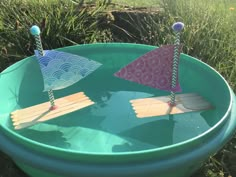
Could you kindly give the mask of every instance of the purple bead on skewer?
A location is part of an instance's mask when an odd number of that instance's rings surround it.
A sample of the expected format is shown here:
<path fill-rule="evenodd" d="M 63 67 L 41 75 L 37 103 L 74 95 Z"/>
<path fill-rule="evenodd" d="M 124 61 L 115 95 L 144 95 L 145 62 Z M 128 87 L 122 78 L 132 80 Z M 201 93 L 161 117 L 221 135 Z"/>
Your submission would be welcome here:
<path fill-rule="evenodd" d="M 172 29 L 176 32 L 180 32 L 184 27 L 184 23 L 180 22 L 177 22 L 172 25 Z"/>

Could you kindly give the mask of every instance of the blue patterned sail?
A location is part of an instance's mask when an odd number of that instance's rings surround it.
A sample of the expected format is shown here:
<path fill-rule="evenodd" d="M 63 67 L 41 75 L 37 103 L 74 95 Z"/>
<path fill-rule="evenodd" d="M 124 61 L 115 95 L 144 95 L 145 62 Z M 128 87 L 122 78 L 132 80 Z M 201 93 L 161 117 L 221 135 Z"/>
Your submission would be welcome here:
<path fill-rule="evenodd" d="M 87 58 L 69 53 L 52 50 L 44 50 L 44 54 L 42 57 L 36 49 L 35 54 L 38 60 L 43 77 L 44 83 L 44 91 L 55 90 L 57 90 L 65 88 L 77 82 L 85 77 L 94 71 L 99 67 L 101 66 L 101 64 L 95 61 L 87 59 Z"/>

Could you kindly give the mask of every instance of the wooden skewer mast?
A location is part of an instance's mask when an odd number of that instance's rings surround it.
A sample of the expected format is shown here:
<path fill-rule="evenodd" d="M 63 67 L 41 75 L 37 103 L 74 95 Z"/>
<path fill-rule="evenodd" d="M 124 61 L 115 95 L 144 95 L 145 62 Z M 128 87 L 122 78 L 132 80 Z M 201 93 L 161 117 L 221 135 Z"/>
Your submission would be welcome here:
<path fill-rule="evenodd" d="M 36 43 L 36 48 L 38 51 L 40 56 L 44 56 L 44 53 L 41 40 L 40 35 L 41 31 L 40 33 L 40 28 L 37 26 L 35 25 L 31 27 L 30 31 L 33 36 L 34 36 Z M 49 99 L 50 103 L 51 107 L 50 105 L 50 110 L 52 110 L 56 109 L 55 100 L 53 92 L 54 91 L 50 89 L 48 92 Z"/>
<path fill-rule="evenodd" d="M 175 38 L 174 47 L 175 45 L 174 49 L 174 53 L 172 69 L 172 76 L 171 87 L 173 90 L 176 86 L 178 69 L 179 61 L 179 53 L 180 37 L 180 31 L 184 28 L 184 24 L 181 22 L 177 22 L 173 24 L 172 28 L 175 32 Z M 175 106 L 175 92 L 173 91 L 171 91 L 170 100 L 169 104 L 171 105 L 169 106 Z"/>

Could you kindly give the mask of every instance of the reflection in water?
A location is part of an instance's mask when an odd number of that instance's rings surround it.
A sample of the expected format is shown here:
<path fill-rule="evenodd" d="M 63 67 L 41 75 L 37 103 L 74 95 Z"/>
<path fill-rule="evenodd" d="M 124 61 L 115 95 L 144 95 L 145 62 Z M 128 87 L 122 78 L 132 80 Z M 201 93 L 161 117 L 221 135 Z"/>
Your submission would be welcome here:
<path fill-rule="evenodd" d="M 145 143 L 153 145 L 156 147 L 160 147 L 172 144 L 173 142 L 173 137 L 174 121 L 172 120 L 156 120 L 158 121 L 146 123 L 130 129 L 120 133 L 121 136 L 133 139 L 138 140 Z"/>
<path fill-rule="evenodd" d="M 219 120 L 217 119 L 219 119 L 219 115 L 218 115 L 216 110 L 214 109 L 210 109 L 212 110 L 202 111 L 200 114 L 204 119 L 209 126 L 211 127 L 215 125 Z"/>
<path fill-rule="evenodd" d="M 223 115 L 228 107 L 229 96 L 220 94 L 229 92 L 221 86 L 218 81 L 220 77 L 215 77 L 213 72 L 209 72 L 201 67 L 197 67 L 187 60 L 181 60 L 179 71 L 181 85 L 183 89 L 183 93 L 194 92 L 199 93 L 214 103 L 216 108 L 213 110 L 174 115 L 173 117 L 165 116 L 155 117 L 143 119 L 137 119 L 129 101 L 136 98 L 141 98 L 166 95 L 170 93 L 143 86 L 136 83 L 130 82 L 114 77 L 113 74 L 121 68 L 142 54 L 145 50 L 128 49 L 122 48 L 122 53 L 118 47 L 118 50 L 111 53 L 98 50 L 91 52 L 80 50 L 73 51 L 77 53 L 83 52 L 95 59 L 104 64 L 98 70 L 79 82 L 65 89 L 53 92 L 57 98 L 82 91 L 97 103 L 92 106 L 86 108 L 46 122 L 38 124 L 26 129 L 16 132 L 23 136 L 38 142 L 53 146 L 80 151 L 108 153 L 111 152 L 125 152 L 150 149 L 170 145 L 184 141 L 199 135 L 215 125 Z M 34 57 L 26 60 L 16 67 L 14 67 L 6 73 L 0 75 L 2 83 L 8 82 L 2 93 L 4 112 L 9 114 L 14 109 L 19 108 L 23 108 L 47 101 L 48 97 L 47 93 L 43 91 L 43 81 L 39 66 Z M 13 130 L 12 123 L 8 117 L 4 118 L 0 121 L 5 125 Z M 214 83 L 208 84 L 210 79 Z M 220 87 L 215 88 L 215 84 Z M 3 121 L 8 119 L 7 123 Z"/>
<path fill-rule="evenodd" d="M 113 91 L 102 95 L 98 100 L 92 99 L 97 103 L 92 106 L 52 120 L 33 126 L 32 127 L 19 132 L 21 135 L 42 143 L 67 149 L 76 150 L 83 152 L 92 152 L 107 153 L 126 152 L 144 150 L 156 148 L 171 145 L 194 137 L 206 131 L 209 127 L 206 117 L 202 117 L 201 112 L 193 112 L 184 114 L 180 114 L 140 119 L 136 118 L 135 114 L 129 102 L 132 99 L 153 96 L 149 93 L 125 91 Z"/>
<path fill-rule="evenodd" d="M 113 148 L 113 152 L 131 151 L 144 150 L 143 146 L 146 149 L 156 148 L 165 146 L 170 145 L 173 143 L 173 137 L 174 121 L 170 119 L 171 120 L 158 120 L 154 122 L 151 122 L 143 124 L 120 133 L 119 135 L 128 140 L 129 142 L 122 145 L 115 145 Z"/>
<path fill-rule="evenodd" d="M 61 128 L 62 131 L 63 129 L 64 134 L 64 138 L 66 138 L 70 143 L 70 149 L 75 150 L 79 150 L 83 152 L 92 152 L 107 153 L 112 152 L 112 146 L 115 144 L 119 145 L 121 144 L 128 143 L 128 141 L 119 136 L 102 131 L 89 128 L 79 127 L 75 128 Z"/>
<path fill-rule="evenodd" d="M 25 129 L 18 132 L 20 133 L 20 134 L 30 139 L 44 144 L 53 146 L 62 148 L 66 148 L 66 149 L 70 147 L 70 143 L 63 137 L 63 133 L 57 130 L 50 130 L 40 131 L 32 129 Z"/>
<path fill-rule="evenodd" d="M 137 118 L 133 110 L 129 101 L 138 98 L 143 98 L 168 94 L 167 92 L 161 91 L 129 82 L 113 77 L 113 72 L 106 72 L 102 71 L 91 75 L 77 84 L 60 91 L 55 91 L 56 98 L 82 91 L 92 99 L 96 104 L 83 109 L 31 127 L 18 132 L 22 135 L 33 140 L 49 145 L 84 152 L 96 152 L 105 153 L 126 152 L 150 149 L 174 144 L 194 137 L 202 133 L 215 123 L 216 119 L 210 120 L 213 116 L 217 116 L 214 110 L 202 112 L 195 112 L 183 114 L 179 114 L 172 116 L 164 116 L 140 119 Z M 42 87 L 40 84 L 42 79 L 39 74 L 35 78 L 27 77 L 31 74 L 26 69 L 25 76 L 21 82 L 18 101 L 19 107 L 25 107 L 40 103 L 48 99 L 47 94 L 42 92 Z M 39 71 L 37 64 L 31 64 L 35 70 L 35 73 Z M 35 84 L 41 87 L 30 87 Z M 104 82 L 109 80 L 109 83 Z M 32 83 L 30 85 L 25 83 Z"/>

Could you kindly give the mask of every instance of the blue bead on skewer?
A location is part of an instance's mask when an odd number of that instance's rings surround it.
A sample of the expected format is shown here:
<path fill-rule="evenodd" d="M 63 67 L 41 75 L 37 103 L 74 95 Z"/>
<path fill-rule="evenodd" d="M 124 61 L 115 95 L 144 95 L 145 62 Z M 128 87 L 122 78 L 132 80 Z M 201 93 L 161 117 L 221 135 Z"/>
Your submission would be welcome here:
<path fill-rule="evenodd" d="M 41 33 L 40 28 L 36 25 L 35 25 L 31 27 L 30 30 L 31 34 L 35 36 L 35 35 L 39 35 Z"/>

